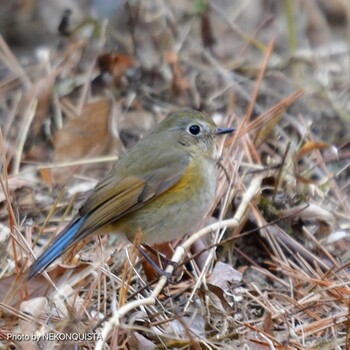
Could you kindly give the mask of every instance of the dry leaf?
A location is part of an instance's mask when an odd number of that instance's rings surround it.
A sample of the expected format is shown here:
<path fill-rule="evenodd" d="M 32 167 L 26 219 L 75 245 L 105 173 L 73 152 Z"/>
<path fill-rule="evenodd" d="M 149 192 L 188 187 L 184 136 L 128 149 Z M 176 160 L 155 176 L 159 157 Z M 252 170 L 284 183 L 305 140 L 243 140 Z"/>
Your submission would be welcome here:
<path fill-rule="evenodd" d="M 311 141 L 307 142 L 297 151 L 293 157 L 294 171 L 295 176 L 297 179 L 299 181 L 306 184 L 313 183 L 315 183 L 315 181 L 302 175 L 301 176 L 302 170 L 299 168 L 301 168 L 298 163 L 301 159 L 313 152 L 315 150 L 323 150 L 333 147 L 329 144 L 324 142 L 320 142 Z"/>
<path fill-rule="evenodd" d="M 306 143 L 296 152 L 296 153 L 294 156 L 294 162 L 297 162 L 302 158 L 308 154 L 315 150 L 323 150 L 331 147 L 331 145 L 327 143 L 323 142 L 319 142 L 311 141 Z"/>
<path fill-rule="evenodd" d="M 98 59 L 98 64 L 102 72 L 108 72 L 113 78 L 113 82 L 117 85 L 120 81 L 124 75 L 127 69 L 131 67 L 134 63 L 132 58 L 127 55 L 119 53 L 109 53 L 101 55 Z"/>
<path fill-rule="evenodd" d="M 54 162 L 59 163 L 77 160 L 106 153 L 113 143 L 113 139 L 109 131 L 109 118 L 111 103 L 108 99 L 100 99 L 86 104 L 80 117 L 71 120 L 65 123 L 64 127 L 55 134 L 54 139 Z M 67 176 L 67 169 L 62 170 L 56 169 L 53 171 L 54 177 Z M 71 167 L 69 170 L 72 171 Z"/>
<path fill-rule="evenodd" d="M 265 312 L 263 324 L 263 330 L 265 333 L 270 335 L 273 336 L 273 322 L 271 313 L 267 311 L 268 312 Z"/>
<path fill-rule="evenodd" d="M 104 151 L 111 141 L 108 129 L 108 118 L 111 105 L 109 100 L 105 99 L 101 99 L 96 101 L 86 104 L 80 117 L 71 120 L 65 123 L 64 127 L 55 134 L 54 139 L 55 154 L 54 157 L 55 162 L 59 162 L 70 161 L 80 159 L 85 156 L 91 155 L 93 151 L 95 155 Z"/>
<path fill-rule="evenodd" d="M 242 279 L 242 274 L 233 268 L 231 265 L 218 261 L 215 266 L 208 281 L 210 283 L 226 291 L 234 284 L 238 284 Z"/>
<path fill-rule="evenodd" d="M 130 338 L 128 342 L 128 345 L 132 347 L 132 349 L 137 350 L 152 350 L 156 348 L 155 344 L 141 334 L 137 332 L 132 332 L 130 336 Z"/>
<path fill-rule="evenodd" d="M 152 282 L 159 277 L 156 270 L 155 269 L 151 264 L 151 263 L 146 260 L 143 260 L 142 263 L 143 268 L 148 281 Z M 171 259 L 174 250 L 171 247 L 170 243 L 161 243 L 163 244 L 158 244 L 151 247 L 154 247 L 155 251 L 164 256 L 168 259 Z M 156 256 L 151 253 L 146 251 L 146 253 L 154 263 L 156 265 L 162 269 L 165 269 L 166 265 L 166 263 L 161 264 L 159 262 L 158 256 Z"/>

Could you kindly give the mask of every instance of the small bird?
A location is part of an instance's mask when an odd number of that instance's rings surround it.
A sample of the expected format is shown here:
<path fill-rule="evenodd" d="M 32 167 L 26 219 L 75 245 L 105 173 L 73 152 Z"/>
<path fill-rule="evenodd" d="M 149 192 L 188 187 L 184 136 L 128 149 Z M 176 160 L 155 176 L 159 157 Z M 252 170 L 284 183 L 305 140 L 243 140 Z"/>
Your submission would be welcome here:
<path fill-rule="evenodd" d="M 216 157 L 215 136 L 234 132 L 233 128 L 217 128 L 214 122 L 201 112 L 193 111 L 173 113 L 167 117 L 134 146 L 129 152 L 119 158 L 112 173 L 96 185 L 93 192 L 75 217 L 53 242 L 30 267 L 28 279 L 46 269 L 50 264 L 77 243 L 93 233 L 104 234 L 109 233 L 125 235 L 132 242 L 137 232 L 142 231 L 142 242 L 149 244 L 169 242 L 190 232 L 207 211 L 215 196 L 216 184 Z"/>

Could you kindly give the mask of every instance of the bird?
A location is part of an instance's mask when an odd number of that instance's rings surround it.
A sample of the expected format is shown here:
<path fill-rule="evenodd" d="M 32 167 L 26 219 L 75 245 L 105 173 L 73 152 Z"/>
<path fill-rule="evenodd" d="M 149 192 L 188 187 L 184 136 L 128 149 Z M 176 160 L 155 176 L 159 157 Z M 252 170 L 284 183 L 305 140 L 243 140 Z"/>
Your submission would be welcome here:
<path fill-rule="evenodd" d="M 30 267 L 28 274 L 29 279 L 42 272 L 59 257 L 80 241 L 93 234 L 121 234 L 132 242 L 138 232 L 142 231 L 141 242 L 149 244 L 158 244 L 179 238 L 191 231 L 207 212 L 214 198 L 216 189 L 216 152 L 215 137 L 233 132 L 234 128 L 218 128 L 212 119 L 202 112 L 189 110 L 172 113 L 156 126 L 125 154 L 119 157 L 112 172 L 97 184 L 93 192 L 87 199 L 71 222 L 61 231 L 51 244 Z"/>

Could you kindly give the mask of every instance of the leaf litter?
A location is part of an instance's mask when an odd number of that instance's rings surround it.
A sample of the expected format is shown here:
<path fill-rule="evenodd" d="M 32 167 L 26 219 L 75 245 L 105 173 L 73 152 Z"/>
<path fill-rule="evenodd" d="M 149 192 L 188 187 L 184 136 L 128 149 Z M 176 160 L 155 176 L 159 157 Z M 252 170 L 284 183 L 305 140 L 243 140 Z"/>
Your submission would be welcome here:
<path fill-rule="evenodd" d="M 0 296 L 0 338 L 5 348 L 37 348 L 36 338 L 21 339 L 12 335 L 85 334 L 75 345 L 78 349 L 99 348 L 98 339 L 88 339 L 87 334 L 104 335 L 103 348 L 146 349 L 346 349 L 350 347 L 348 246 L 350 225 L 349 180 L 350 84 L 349 7 L 345 1 L 286 2 L 270 1 L 265 4 L 248 1 L 116 1 L 114 5 L 102 1 L 91 8 L 79 0 L 65 13 L 69 4 L 52 1 L 44 4 L 32 1 L 17 6 L 1 5 L 0 74 L 1 169 L 0 214 L 1 223 Z M 144 270 L 133 250 L 115 237 L 95 237 L 75 248 L 48 269 L 48 273 L 25 282 L 23 273 L 31 262 L 75 214 L 93 187 L 113 166 L 113 162 L 168 113 L 185 108 L 200 109 L 213 117 L 220 126 L 234 125 L 238 131 L 219 145 L 217 198 L 202 226 L 239 216 L 237 224 L 212 232 L 191 249 L 175 271 L 173 283 L 160 290 L 153 304 L 142 304 L 154 290 L 153 275 Z M 66 339 L 39 340 L 41 348 L 68 347 L 73 343 Z M 247 196 L 257 178 L 259 190 Z M 119 317 L 118 311 L 129 305 L 131 310 Z M 160 248 L 171 257 L 172 247 Z M 139 301 L 138 307 L 131 307 L 133 301 Z"/>

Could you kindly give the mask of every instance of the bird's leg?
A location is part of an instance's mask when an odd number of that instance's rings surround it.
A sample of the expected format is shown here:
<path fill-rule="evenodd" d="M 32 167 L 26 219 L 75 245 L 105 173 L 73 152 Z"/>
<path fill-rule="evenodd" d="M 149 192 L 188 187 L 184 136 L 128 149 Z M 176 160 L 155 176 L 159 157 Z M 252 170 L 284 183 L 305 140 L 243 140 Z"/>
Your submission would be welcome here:
<path fill-rule="evenodd" d="M 173 261 L 169 259 L 162 253 L 156 250 L 152 247 L 146 244 L 143 244 L 143 247 L 147 249 L 150 253 L 157 257 L 159 257 L 162 262 L 167 265 L 172 265 L 175 271 L 178 267 L 178 263 Z"/>
<path fill-rule="evenodd" d="M 172 283 L 172 274 L 167 272 L 158 266 L 154 260 L 146 253 L 143 247 L 144 246 L 138 245 L 137 248 L 141 254 L 145 259 L 151 266 L 154 270 L 157 275 L 160 276 L 164 276 L 167 278 L 167 282 L 170 283 Z M 154 249 L 153 252 L 157 253 Z M 162 257 L 166 259 L 164 256 Z"/>

